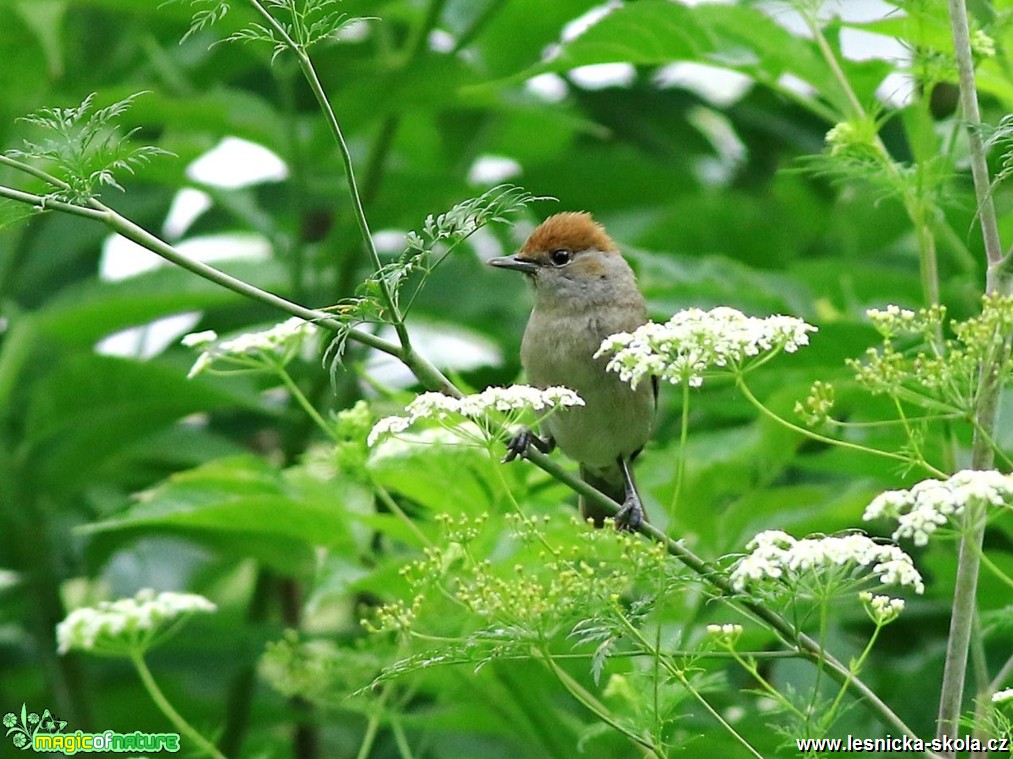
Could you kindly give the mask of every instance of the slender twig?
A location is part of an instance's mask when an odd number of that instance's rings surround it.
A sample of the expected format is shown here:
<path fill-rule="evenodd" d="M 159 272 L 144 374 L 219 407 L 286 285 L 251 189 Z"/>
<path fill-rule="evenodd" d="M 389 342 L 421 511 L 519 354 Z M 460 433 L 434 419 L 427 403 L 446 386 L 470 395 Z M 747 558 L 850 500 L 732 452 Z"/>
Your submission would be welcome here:
<path fill-rule="evenodd" d="M 47 197 L 21 191 L 4 186 L 0 186 L 0 197 L 12 200 L 32 206 L 40 211 L 53 210 L 93 220 L 104 221 L 103 214 L 93 209 Z"/>
<path fill-rule="evenodd" d="M 376 272 L 380 272 L 382 265 L 368 223 L 355 176 L 351 155 L 341 127 L 311 60 L 305 49 L 294 40 L 287 31 L 258 0 L 249 0 L 250 4 L 264 19 L 272 30 L 295 55 L 305 78 L 323 114 L 341 155 L 354 214 L 365 247 Z M 410 337 L 388 283 L 383 277 L 378 277 L 381 295 L 402 348 L 406 352 L 410 352 Z"/>
<path fill-rule="evenodd" d="M 926 217 L 926 204 L 911 192 L 903 192 L 901 199 L 908 217 L 915 229 L 919 247 L 920 265 L 924 299 L 931 304 L 939 303 L 938 263 L 935 237 Z M 831 71 L 832 75 L 844 94 L 855 117 L 865 120 L 869 118 L 867 111 L 859 100 L 838 59 L 830 45 L 814 12 L 806 10 L 803 16 L 820 52 Z M 893 180 L 899 180 L 900 174 L 881 138 L 877 133 L 874 143 L 882 156 L 884 168 Z M 941 331 L 937 336 L 938 343 L 942 340 Z"/>
<path fill-rule="evenodd" d="M 724 729 L 751 754 L 759 759 L 764 759 L 743 736 L 723 717 L 717 711 L 692 684 L 686 676 L 684 670 L 676 666 L 671 656 L 663 653 L 657 643 L 651 644 L 643 634 L 640 629 L 635 626 L 621 608 L 617 608 L 618 615 L 633 640 L 637 641 L 642 648 L 675 679 L 695 698 L 719 725 Z"/>
<path fill-rule="evenodd" d="M 642 747 L 660 759 L 665 756 L 661 748 L 655 745 L 651 740 L 635 733 L 619 721 L 604 704 L 599 701 L 573 678 L 558 666 L 550 654 L 538 651 L 537 658 L 544 662 L 562 684 L 578 701 L 595 714 L 598 719 L 614 728 L 636 744 Z"/>
<path fill-rule="evenodd" d="M 923 460 L 915 460 L 905 455 L 861 445 L 847 441 L 828 437 L 791 423 L 773 412 L 761 403 L 751 391 L 739 374 L 737 378 L 737 385 L 748 401 L 765 416 L 793 431 L 813 440 L 826 444 L 879 456 L 899 461 L 909 465 L 919 465 L 935 476 L 942 478 L 947 477 L 945 473 Z"/>

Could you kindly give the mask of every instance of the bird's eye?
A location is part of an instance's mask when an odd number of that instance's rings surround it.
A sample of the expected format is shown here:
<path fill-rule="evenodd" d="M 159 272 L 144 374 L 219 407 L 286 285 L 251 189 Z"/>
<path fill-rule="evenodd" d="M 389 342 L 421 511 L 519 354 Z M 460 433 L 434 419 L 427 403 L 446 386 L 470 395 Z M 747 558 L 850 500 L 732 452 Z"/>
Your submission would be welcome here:
<path fill-rule="evenodd" d="M 555 249 L 550 254 L 550 259 L 552 264 L 556 266 L 563 266 L 569 263 L 572 258 L 572 254 L 569 250 L 563 249 Z"/>

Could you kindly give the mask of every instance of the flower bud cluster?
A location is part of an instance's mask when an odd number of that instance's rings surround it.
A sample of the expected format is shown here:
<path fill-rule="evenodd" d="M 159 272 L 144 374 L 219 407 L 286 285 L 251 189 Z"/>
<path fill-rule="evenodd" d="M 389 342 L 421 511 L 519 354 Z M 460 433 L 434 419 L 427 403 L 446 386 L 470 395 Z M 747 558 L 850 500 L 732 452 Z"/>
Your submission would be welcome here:
<path fill-rule="evenodd" d="M 862 591 L 859 596 L 869 616 L 875 624 L 882 626 L 890 623 L 898 618 L 905 608 L 905 600 L 884 595 L 875 595 L 868 591 Z"/>

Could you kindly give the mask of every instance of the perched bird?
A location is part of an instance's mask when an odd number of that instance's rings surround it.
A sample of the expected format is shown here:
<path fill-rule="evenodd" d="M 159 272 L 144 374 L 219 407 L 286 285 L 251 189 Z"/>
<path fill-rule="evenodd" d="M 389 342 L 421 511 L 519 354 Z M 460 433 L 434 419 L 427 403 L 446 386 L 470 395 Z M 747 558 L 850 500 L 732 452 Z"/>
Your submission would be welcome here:
<path fill-rule="evenodd" d="M 586 405 L 558 411 L 544 422 L 545 440 L 527 430 L 512 440 L 506 461 L 524 454 L 530 444 L 547 453 L 557 444 L 565 454 L 579 463 L 582 479 L 623 505 L 616 517 L 616 527 L 635 530 L 646 517 L 629 468 L 651 434 L 657 397 L 657 383 L 641 385 L 635 390 L 606 369 L 607 358 L 593 358 L 604 338 L 615 333 L 632 331 L 647 321 L 645 302 L 631 269 L 601 225 L 589 213 L 567 212 L 554 215 L 537 227 L 517 254 L 489 260 L 491 266 L 520 271 L 534 284 L 535 302 L 522 340 L 521 359 L 529 384 L 542 388 L 561 384 L 578 392 Z M 608 514 L 581 498 L 581 515 L 600 525 Z"/>

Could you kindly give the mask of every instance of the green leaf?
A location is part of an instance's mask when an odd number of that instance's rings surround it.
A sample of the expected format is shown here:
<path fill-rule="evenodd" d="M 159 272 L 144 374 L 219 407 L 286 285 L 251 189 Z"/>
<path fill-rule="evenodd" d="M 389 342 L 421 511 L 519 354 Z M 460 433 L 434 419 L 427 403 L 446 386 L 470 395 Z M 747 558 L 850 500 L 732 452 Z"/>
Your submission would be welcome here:
<path fill-rule="evenodd" d="M 493 509 L 503 499 L 502 486 L 493 467 L 502 466 L 483 450 L 472 446 L 434 443 L 408 442 L 393 439 L 377 447 L 366 466 L 379 485 L 411 499 L 435 513 L 443 512 L 477 514 Z"/>
<path fill-rule="evenodd" d="M 289 472 L 281 471 L 259 457 L 245 455 L 214 460 L 197 468 L 178 473 L 143 495 L 140 501 L 118 516 L 81 528 L 88 535 L 107 535 L 119 542 L 153 534 L 173 534 L 201 542 L 234 556 L 250 555 L 284 572 L 304 572 L 312 566 L 315 546 L 323 546 L 349 554 L 356 551 L 348 526 L 347 509 L 362 504 L 367 494 L 346 482 L 333 481 L 320 488 L 308 488 Z"/>
<path fill-rule="evenodd" d="M 227 404 L 236 404 L 239 399 L 219 383 L 188 381 L 178 369 L 151 362 L 145 363 L 91 354 L 79 354 L 68 359 L 32 387 L 26 421 L 25 449 L 36 469 L 39 487 L 72 490 L 97 477 L 105 460 L 123 450 L 139 439 L 162 430 L 186 416 Z"/>

